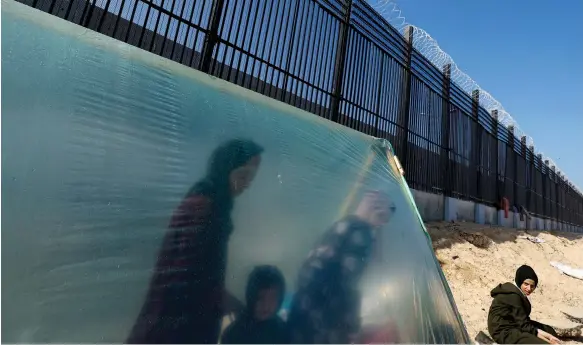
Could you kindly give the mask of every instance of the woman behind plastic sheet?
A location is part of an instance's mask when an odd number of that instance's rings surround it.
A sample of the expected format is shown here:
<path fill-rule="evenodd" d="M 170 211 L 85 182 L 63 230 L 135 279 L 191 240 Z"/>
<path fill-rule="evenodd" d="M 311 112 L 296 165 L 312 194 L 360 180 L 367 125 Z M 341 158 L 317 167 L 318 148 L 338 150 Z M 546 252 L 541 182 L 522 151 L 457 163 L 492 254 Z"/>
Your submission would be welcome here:
<path fill-rule="evenodd" d="M 281 307 L 285 296 L 285 280 L 279 269 L 273 266 L 267 265 L 262 266 L 257 266 L 250 274 L 246 290 L 246 307 L 244 311 L 238 315 L 234 322 L 227 327 L 222 336 L 221 344 L 289 344 L 289 332 L 286 324 L 277 314 Z"/>
<path fill-rule="evenodd" d="M 538 277 L 532 268 L 524 264 L 516 270 L 515 283 L 508 283 L 500 284 L 491 291 L 491 295 L 494 299 L 491 305 L 488 316 L 488 330 L 494 341 L 500 344 L 560 344 L 555 331 L 552 327 L 530 320 L 531 306 L 528 296 L 534 291 L 538 284 Z"/>
<path fill-rule="evenodd" d="M 260 158 L 263 148 L 254 142 L 245 140 L 231 140 L 218 147 L 213 153 L 209 162 L 206 176 L 192 187 L 175 212 L 170 222 L 169 230 L 165 236 L 146 299 L 138 318 L 127 341 L 129 343 L 218 343 L 222 316 L 225 312 L 226 302 L 232 297 L 224 290 L 228 243 L 233 228 L 231 216 L 234 200 L 249 187 L 255 176 L 260 163 Z"/>
<path fill-rule="evenodd" d="M 369 192 L 363 198 L 354 215 L 348 216 L 336 223 L 327 231 L 318 245 L 310 254 L 300 270 L 298 281 L 298 289 L 292 302 L 288 323 L 290 328 L 292 343 L 350 343 L 356 340 L 360 329 L 360 309 L 361 297 L 357 287 L 361 277 L 369 262 L 377 230 L 388 222 L 395 208 L 387 196 L 377 192 Z"/>

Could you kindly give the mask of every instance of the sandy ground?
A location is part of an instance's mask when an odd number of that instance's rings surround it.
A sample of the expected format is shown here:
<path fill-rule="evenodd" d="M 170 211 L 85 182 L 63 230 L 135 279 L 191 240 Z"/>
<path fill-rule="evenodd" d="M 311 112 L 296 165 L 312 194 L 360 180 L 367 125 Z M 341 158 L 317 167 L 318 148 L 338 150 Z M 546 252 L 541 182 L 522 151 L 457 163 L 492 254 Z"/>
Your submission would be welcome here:
<path fill-rule="evenodd" d="M 487 332 L 487 312 L 491 302 L 490 292 L 498 283 L 513 281 L 516 268 L 523 264 L 528 264 L 534 268 L 539 278 L 539 286 L 531 298 L 533 309 L 531 318 L 542 322 L 548 320 L 567 320 L 561 312 L 561 307 L 566 306 L 583 308 L 583 281 L 563 275 L 548 262 L 557 261 L 580 269 L 583 265 L 583 234 L 530 231 L 526 232 L 467 223 L 427 223 L 436 254 L 454 295 L 458 309 L 462 315 L 472 340 L 480 330 Z M 533 236 L 543 239 L 545 243 L 536 244 L 522 237 L 526 235 Z M 578 338 L 571 343 L 583 343 L 583 338 Z"/>

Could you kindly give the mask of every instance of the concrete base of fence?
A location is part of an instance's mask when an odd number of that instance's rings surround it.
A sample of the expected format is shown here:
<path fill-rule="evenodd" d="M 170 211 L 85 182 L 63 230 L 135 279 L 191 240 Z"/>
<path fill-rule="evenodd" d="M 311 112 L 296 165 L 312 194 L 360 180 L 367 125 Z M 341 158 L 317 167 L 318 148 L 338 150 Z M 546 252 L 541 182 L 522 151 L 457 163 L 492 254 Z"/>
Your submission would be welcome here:
<path fill-rule="evenodd" d="M 498 210 L 497 213 L 498 216 L 497 221 L 497 225 L 504 227 L 513 228 L 514 226 L 514 213 L 512 212 L 508 212 L 508 215 L 505 214 L 504 210 Z"/>
<path fill-rule="evenodd" d="M 445 197 L 444 204 L 444 220 L 449 222 L 450 221 L 460 221 L 475 222 L 476 218 L 476 206 L 474 202 L 463 200 L 458 199 L 450 197 Z"/>
<path fill-rule="evenodd" d="M 514 214 L 513 217 L 513 228 L 520 229 L 526 229 L 526 222 L 524 218 L 523 219 L 522 221 L 520 218 L 520 214 Z"/>
<path fill-rule="evenodd" d="M 475 204 L 475 212 L 474 210 L 475 216 L 475 222 L 478 224 L 485 224 L 485 205 L 479 204 Z"/>
<path fill-rule="evenodd" d="M 410 189 L 416 204 L 421 216 L 424 221 L 437 221 L 444 220 L 444 197 L 441 195 L 429 193 L 412 189 Z"/>
<path fill-rule="evenodd" d="M 456 199 L 449 197 L 445 197 L 444 204 L 444 220 L 448 222 L 455 221 L 457 220 L 457 210 L 456 208 L 457 204 Z"/>
<path fill-rule="evenodd" d="M 454 221 L 460 221 L 473 222 L 485 225 L 496 225 L 502 227 L 520 229 L 544 231 L 554 230 L 559 231 L 583 233 L 583 227 L 575 226 L 552 220 L 531 216 L 528 219 L 526 216 L 520 221 L 520 214 L 509 211 L 506 218 L 503 210 L 497 210 L 496 208 L 473 202 L 421 191 L 410 189 L 422 218 L 425 221 L 437 221 L 444 220 L 449 222 Z"/>
<path fill-rule="evenodd" d="M 487 206 L 482 204 L 475 204 L 474 210 L 475 218 L 475 222 L 479 224 L 488 225 L 497 225 L 497 212 L 496 208 Z"/>

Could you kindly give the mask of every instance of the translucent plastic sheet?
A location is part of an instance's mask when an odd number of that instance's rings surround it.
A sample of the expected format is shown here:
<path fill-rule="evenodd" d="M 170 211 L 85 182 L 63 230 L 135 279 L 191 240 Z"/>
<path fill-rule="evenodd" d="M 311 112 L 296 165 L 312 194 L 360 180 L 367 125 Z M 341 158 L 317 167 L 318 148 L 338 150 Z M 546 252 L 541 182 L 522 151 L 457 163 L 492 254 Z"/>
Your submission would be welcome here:
<path fill-rule="evenodd" d="M 444 343 L 469 341 L 406 186 L 397 169 L 389 144 L 176 64 L 11 1 L 2 0 L 2 341 L 7 342 L 204 342 L 217 343 L 220 329 L 229 329 L 231 340 L 251 343 L 285 341 L 297 342 Z"/>

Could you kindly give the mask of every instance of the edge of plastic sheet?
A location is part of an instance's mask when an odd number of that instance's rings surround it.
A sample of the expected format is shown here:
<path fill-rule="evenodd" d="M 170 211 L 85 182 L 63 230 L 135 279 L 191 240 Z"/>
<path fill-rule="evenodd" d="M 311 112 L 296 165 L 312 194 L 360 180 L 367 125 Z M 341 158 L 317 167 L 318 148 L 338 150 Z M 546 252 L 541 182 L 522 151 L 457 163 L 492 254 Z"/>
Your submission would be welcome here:
<path fill-rule="evenodd" d="M 424 231 L 429 246 L 432 248 L 432 240 L 423 221 L 420 213 L 415 203 L 412 193 L 404 176 L 404 172 L 391 144 L 388 140 L 380 138 L 376 138 L 376 143 L 377 147 L 383 148 L 392 169 L 397 172 L 401 179 L 401 185 L 405 194 L 414 207 L 414 211 L 421 227 Z M 474 343 L 471 339 L 455 302 L 452 291 L 447 283 L 447 280 L 435 255 L 433 255 L 433 260 L 437 270 L 442 280 L 446 282 L 445 289 L 450 303 L 454 309 L 459 323 L 463 325 L 462 329 L 468 343 Z"/>

